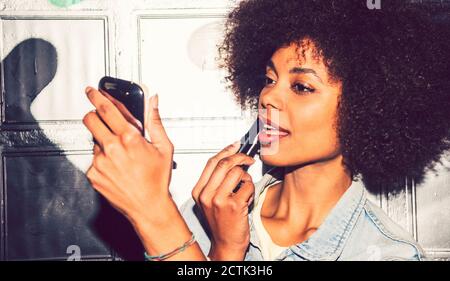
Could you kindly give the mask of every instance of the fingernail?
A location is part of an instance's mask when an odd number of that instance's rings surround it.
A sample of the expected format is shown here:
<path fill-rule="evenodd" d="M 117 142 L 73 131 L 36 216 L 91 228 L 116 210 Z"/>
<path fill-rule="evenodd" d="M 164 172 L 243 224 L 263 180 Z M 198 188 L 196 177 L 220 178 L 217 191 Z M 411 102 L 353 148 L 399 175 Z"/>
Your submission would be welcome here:
<path fill-rule="evenodd" d="M 151 97 L 151 101 L 152 107 L 153 109 L 157 109 L 158 107 L 158 94 L 155 94 L 155 95 Z"/>
<path fill-rule="evenodd" d="M 85 89 L 85 93 L 88 94 L 92 89 L 93 91 L 93 88 L 89 86 Z"/>
<path fill-rule="evenodd" d="M 239 141 L 235 141 L 232 145 L 235 147 L 239 146 L 241 142 Z"/>

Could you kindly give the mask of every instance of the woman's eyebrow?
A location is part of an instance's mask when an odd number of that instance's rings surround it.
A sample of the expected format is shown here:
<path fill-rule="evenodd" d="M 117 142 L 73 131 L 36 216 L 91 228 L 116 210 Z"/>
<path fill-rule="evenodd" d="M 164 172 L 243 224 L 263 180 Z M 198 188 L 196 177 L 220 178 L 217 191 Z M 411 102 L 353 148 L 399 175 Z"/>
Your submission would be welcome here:
<path fill-rule="evenodd" d="M 291 74 L 301 74 L 303 73 L 308 74 L 312 74 L 317 77 L 320 81 L 322 84 L 323 82 L 323 81 L 319 76 L 315 70 L 309 68 L 295 67 L 288 72 Z M 275 66 L 272 60 L 271 59 L 266 63 L 266 67 L 272 69 L 278 77 L 278 74 Z"/>
<path fill-rule="evenodd" d="M 314 75 L 315 76 L 323 83 L 322 79 L 320 78 L 316 72 L 312 69 L 308 68 L 294 67 L 289 72 L 289 73 L 294 74 L 306 73 L 307 74 L 309 73 Z"/>

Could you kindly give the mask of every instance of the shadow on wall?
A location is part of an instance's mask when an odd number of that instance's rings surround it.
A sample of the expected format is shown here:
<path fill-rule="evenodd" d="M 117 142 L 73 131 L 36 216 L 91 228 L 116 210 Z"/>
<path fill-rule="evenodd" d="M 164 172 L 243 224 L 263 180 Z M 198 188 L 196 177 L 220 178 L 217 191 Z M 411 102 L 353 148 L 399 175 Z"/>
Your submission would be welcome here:
<path fill-rule="evenodd" d="M 92 188 L 84 173 L 71 163 L 69 159 L 60 154 L 61 149 L 56 145 L 52 147 L 44 146 L 48 153 L 32 154 L 12 154 L 5 158 L 5 186 L 4 190 L 5 210 L 5 232 L 2 237 L 6 249 L 2 249 L 5 259 L 14 260 L 57 259 L 67 259 L 73 246 L 78 247 L 81 258 L 105 257 L 112 253 L 120 259 L 133 260 L 143 260 L 143 248 L 132 227 L 124 217 L 110 206 L 108 202 Z M 30 106 L 39 93 L 53 80 L 57 70 L 57 51 L 53 45 L 45 40 L 32 38 L 19 43 L 6 57 L 0 70 L 3 70 L 5 100 L 5 120 L 12 120 L 8 130 L 22 131 L 21 124 L 15 125 L 13 120 L 35 120 L 30 111 Z M 39 136 L 39 140 L 31 142 L 48 144 L 52 141 Z M 34 134 L 24 133 L 18 142 L 25 141 Z"/>

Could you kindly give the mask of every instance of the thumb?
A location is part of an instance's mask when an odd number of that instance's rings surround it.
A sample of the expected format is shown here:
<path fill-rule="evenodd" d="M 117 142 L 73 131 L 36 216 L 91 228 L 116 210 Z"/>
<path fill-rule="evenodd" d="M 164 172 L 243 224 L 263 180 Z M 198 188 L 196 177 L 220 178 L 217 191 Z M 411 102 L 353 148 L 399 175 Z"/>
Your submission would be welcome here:
<path fill-rule="evenodd" d="M 151 96 L 148 102 L 145 124 L 145 128 L 147 132 L 149 138 L 152 144 L 158 149 L 163 149 L 171 145 L 171 143 L 167 135 L 161 120 L 158 107 L 158 94 L 154 94 L 156 95 Z"/>

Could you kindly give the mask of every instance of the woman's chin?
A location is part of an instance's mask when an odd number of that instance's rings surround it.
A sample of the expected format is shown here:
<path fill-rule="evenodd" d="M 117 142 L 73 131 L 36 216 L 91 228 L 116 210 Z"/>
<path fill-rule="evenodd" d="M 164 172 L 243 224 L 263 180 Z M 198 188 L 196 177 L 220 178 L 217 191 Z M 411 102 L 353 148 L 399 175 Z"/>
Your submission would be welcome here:
<path fill-rule="evenodd" d="M 267 165 L 272 166 L 278 167 L 289 166 L 289 163 L 286 163 L 286 157 L 282 157 L 281 154 L 277 153 L 279 154 L 260 154 L 260 156 L 259 156 L 262 162 Z"/>
<path fill-rule="evenodd" d="M 292 166 L 293 164 L 292 162 L 296 160 L 293 154 L 296 148 L 291 147 L 288 143 L 276 141 L 277 142 L 266 143 L 268 144 L 260 143 L 259 157 L 262 162 L 267 165 L 279 167 L 283 167 Z"/>

